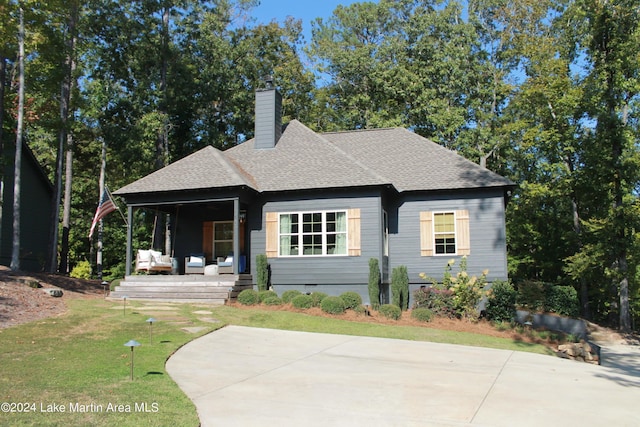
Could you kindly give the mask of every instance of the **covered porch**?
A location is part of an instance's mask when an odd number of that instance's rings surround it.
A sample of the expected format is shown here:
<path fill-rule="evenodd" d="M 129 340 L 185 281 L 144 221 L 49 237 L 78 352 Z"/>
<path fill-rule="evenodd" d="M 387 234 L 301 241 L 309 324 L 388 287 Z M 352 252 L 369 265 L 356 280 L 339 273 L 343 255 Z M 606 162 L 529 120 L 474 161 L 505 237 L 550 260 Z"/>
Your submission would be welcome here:
<path fill-rule="evenodd" d="M 185 276 L 185 265 L 191 257 L 202 257 L 206 266 L 214 266 L 221 260 L 231 261 L 226 269 L 220 268 L 220 272 L 229 273 L 236 276 L 250 273 L 250 258 L 248 236 L 248 214 L 251 198 L 248 194 L 219 195 L 183 194 L 156 194 L 143 199 L 127 197 L 127 214 L 128 218 L 126 260 L 126 278 L 142 275 L 159 276 L 163 275 L 176 276 Z M 160 219 L 156 227 L 161 229 L 160 238 L 155 239 L 154 247 L 134 247 L 133 231 L 136 226 L 134 213 L 140 209 Z M 136 257 L 140 255 L 140 251 L 148 251 L 153 249 L 162 253 L 164 263 L 163 268 L 140 269 L 136 272 Z M 217 269 L 207 269 L 207 275 L 218 274 Z M 186 275 L 203 276 L 205 272 L 201 269 L 195 274 Z"/>

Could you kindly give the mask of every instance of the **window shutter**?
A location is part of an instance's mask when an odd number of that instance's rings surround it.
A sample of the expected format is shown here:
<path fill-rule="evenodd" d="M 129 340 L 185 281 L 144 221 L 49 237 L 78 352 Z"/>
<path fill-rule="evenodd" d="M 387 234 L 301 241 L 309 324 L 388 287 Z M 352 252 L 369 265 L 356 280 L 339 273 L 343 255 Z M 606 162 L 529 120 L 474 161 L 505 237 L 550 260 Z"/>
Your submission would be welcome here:
<path fill-rule="evenodd" d="M 434 252 L 433 222 L 433 216 L 431 211 L 420 212 L 420 244 L 421 256 L 433 256 Z"/>
<path fill-rule="evenodd" d="M 455 212 L 456 220 L 456 233 L 457 255 L 470 255 L 470 243 L 469 220 L 469 210 L 459 210 Z"/>
<path fill-rule="evenodd" d="M 205 256 L 207 260 L 212 260 L 213 254 L 213 221 L 204 221 L 203 224 L 203 234 L 202 249 Z"/>
<path fill-rule="evenodd" d="M 278 212 L 267 212 L 265 215 L 265 226 L 266 230 L 265 241 L 265 253 L 268 258 L 273 258 L 278 256 Z"/>
<path fill-rule="evenodd" d="M 360 209 L 350 209 L 347 211 L 348 221 L 348 256 L 361 256 L 361 226 Z"/>

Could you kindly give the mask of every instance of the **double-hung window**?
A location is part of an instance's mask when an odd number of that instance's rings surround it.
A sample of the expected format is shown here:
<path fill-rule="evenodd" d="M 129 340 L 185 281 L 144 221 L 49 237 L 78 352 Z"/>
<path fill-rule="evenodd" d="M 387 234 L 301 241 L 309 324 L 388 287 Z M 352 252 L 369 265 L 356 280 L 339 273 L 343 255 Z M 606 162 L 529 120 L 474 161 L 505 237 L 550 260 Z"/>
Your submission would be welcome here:
<path fill-rule="evenodd" d="M 429 211 L 420 212 L 420 242 L 421 256 L 448 255 L 469 255 L 471 247 L 470 244 L 469 211 L 465 210 L 458 210 L 454 211 L 435 212 Z"/>
<path fill-rule="evenodd" d="M 279 213 L 278 228 L 279 256 L 316 256 L 347 255 L 347 211 L 324 211 L 320 212 L 305 212 Z"/>
<path fill-rule="evenodd" d="M 433 214 L 434 232 L 435 254 L 456 254 L 456 235 L 455 218 L 453 212 L 437 212 Z"/>

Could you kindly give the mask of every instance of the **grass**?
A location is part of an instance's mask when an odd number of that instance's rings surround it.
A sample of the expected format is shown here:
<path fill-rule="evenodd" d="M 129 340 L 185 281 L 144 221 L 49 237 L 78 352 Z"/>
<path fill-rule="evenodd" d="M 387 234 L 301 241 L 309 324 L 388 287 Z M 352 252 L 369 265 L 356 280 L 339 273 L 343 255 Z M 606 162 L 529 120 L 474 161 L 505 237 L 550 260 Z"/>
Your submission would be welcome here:
<path fill-rule="evenodd" d="M 155 309 L 136 302 L 128 302 L 125 314 L 121 303 L 98 300 L 72 300 L 67 315 L 0 330 L 0 402 L 9 402 L 17 412 L 0 411 L 0 425 L 25 426 L 41 425 L 54 426 L 84 425 L 103 426 L 167 426 L 197 426 L 199 422 L 194 406 L 168 375 L 164 366 L 167 358 L 181 346 L 197 337 L 228 324 L 267 328 L 366 336 L 460 344 L 542 353 L 549 353 L 545 347 L 482 335 L 438 330 L 421 327 L 393 326 L 331 319 L 284 311 L 266 311 L 258 309 L 240 309 L 226 306 L 206 308 L 185 304 L 166 305 Z M 134 381 L 130 380 L 131 350 L 123 345 L 132 338 L 143 344 L 134 350 Z M 156 318 L 150 338 L 147 317 Z M 201 327 L 197 333 L 188 332 L 184 327 Z M 199 310 L 208 310 L 213 314 L 195 314 Z"/>

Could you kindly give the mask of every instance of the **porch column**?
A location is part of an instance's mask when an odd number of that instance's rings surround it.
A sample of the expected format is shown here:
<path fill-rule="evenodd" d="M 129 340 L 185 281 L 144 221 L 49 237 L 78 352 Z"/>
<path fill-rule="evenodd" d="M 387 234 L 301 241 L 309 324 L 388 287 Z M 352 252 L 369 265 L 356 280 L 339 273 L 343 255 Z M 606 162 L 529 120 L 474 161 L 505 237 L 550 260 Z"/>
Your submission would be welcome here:
<path fill-rule="evenodd" d="M 132 206 L 127 206 L 127 217 L 128 221 L 127 226 L 127 232 L 126 255 L 126 275 L 131 275 L 132 253 L 132 229 L 133 221 L 132 223 L 133 215 L 132 210 L 133 210 Z"/>
<path fill-rule="evenodd" d="M 234 255 L 233 260 L 233 274 L 239 274 L 240 255 L 240 235 L 239 237 L 240 229 L 240 205 L 239 198 L 235 197 L 233 201 L 234 205 L 233 236 L 233 251 Z"/>

